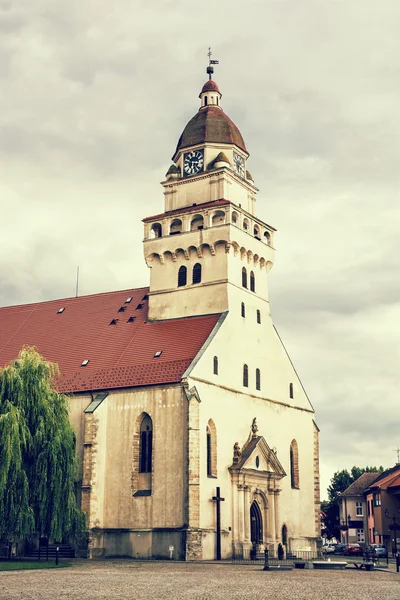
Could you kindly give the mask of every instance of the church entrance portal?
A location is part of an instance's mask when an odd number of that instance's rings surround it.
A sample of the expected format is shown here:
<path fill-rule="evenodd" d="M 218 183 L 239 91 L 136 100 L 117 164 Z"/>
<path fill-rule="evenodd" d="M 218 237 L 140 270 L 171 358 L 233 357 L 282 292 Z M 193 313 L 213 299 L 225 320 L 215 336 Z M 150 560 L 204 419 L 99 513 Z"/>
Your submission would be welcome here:
<path fill-rule="evenodd" d="M 263 543 L 263 527 L 262 516 L 260 508 L 257 502 L 255 500 L 251 505 L 250 511 L 251 527 L 251 541 L 254 546 L 254 544 L 258 545 Z"/>

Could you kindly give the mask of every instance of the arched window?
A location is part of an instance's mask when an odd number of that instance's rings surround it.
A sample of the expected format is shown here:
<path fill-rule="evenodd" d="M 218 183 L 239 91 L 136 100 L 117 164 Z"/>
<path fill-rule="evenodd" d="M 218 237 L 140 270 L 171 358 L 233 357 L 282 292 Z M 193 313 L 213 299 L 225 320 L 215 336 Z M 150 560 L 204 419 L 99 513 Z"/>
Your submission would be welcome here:
<path fill-rule="evenodd" d="M 244 387 L 248 387 L 248 366 L 246 363 L 243 367 L 243 385 Z"/>
<path fill-rule="evenodd" d="M 187 282 L 187 269 L 186 267 L 182 265 L 179 269 L 178 274 L 178 287 L 186 286 Z"/>
<path fill-rule="evenodd" d="M 241 306 L 241 315 L 244 319 L 245 317 L 245 305 L 242 301 Z"/>
<path fill-rule="evenodd" d="M 294 398 L 294 394 L 293 383 L 290 383 L 289 388 L 289 395 L 292 400 Z"/>
<path fill-rule="evenodd" d="M 190 225 L 190 230 L 193 231 L 199 230 L 203 229 L 204 225 L 204 219 L 202 215 L 195 215 L 192 219 Z"/>
<path fill-rule="evenodd" d="M 245 267 L 243 267 L 242 270 L 242 287 L 246 288 L 247 290 L 247 271 Z"/>
<path fill-rule="evenodd" d="M 140 439 L 139 462 L 139 473 L 152 473 L 152 421 L 149 415 L 145 415 L 142 420 L 140 427 Z"/>
<path fill-rule="evenodd" d="M 211 418 L 208 422 L 206 430 L 207 452 L 207 477 L 217 477 L 217 437 L 216 428 L 214 423 Z"/>
<path fill-rule="evenodd" d="M 256 390 L 261 390 L 261 378 L 260 369 L 257 368 L 256 371 Z"/>
<path fill-rule="evenodd" d="M 216 375 L 218 375 L 218 357 L 216 356 L 214 356 L 213 363 L 213 373 Z"/>
<path fill-rule="evenodd" d="M 250 291 L 255 292 L 255 276 L 253 271 L 251 271 L 250 274 Z"/>
<path fill-rule="evenodd" d="M 260 310 L 257 310 L 257 323 L 260 324 L 261 324 L 261 314 Z"/>
<path fill-rule="evenodd" d="M 179 234 L 182 232 L 182 221 L 179 219 L 175 219 L 171 222 L 170 229 L 170 235 L 174 235 Z"/>
<path fill-rule="evenodd" d="M 150 231 L 150 236 L 151 238 L 155 238 L 162 237 L 162 225 L 159 223 L 154 223 L 151 228 Z"/>
<path fill-rule="evenodd" d="M 204 105 L 207 106 L 208 102 L 208 98 L 206 95 L 204 98 Z"/>
<path fill-rule="evenodd" d="M 297 440 L 293 439 L 290 446 L 290 469 L 291 483 L 291 487 L 295 489 L 299 489 L 299 466 L 298 449 Z"/>
<path fill-rule="evenodd" d="M 200 263 L 196 263 L 193 268 L 192 281 L 193 284 L 196 284 L 201 282 L 202 267 Z"/>

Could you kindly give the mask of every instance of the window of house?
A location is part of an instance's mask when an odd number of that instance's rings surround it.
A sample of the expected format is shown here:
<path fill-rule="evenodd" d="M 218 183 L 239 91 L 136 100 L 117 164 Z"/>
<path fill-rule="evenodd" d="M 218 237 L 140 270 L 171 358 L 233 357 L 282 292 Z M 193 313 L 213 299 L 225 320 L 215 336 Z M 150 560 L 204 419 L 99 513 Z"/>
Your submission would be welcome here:
<path fill-rule="evenodd" d="M 381 506 L 381 497 L 380 493 L 376 493 L 375 495 L 374 493 L 374 505 L 377 506 Z"/>
<path fill-rule="evenodd" d="M 139 473 L 152 473 L 152 421 L 149 415 L 145 415 L 142 420 L 140 427 L 140 438 L 139 461 Z"/>
<path fill-rule="evenodd" d="M 178 287 L 186 286 L 187 282 L 187 269 L 185 266 L 181 266 L 179 269 L 178 274 Z"/>
<path fill-rule="evenodd" d="M 201 282 L 202 267 L 200 263 L 196 263 L 193 268 L 192 281 L 193 284 L 196 284 Z"/>
<path fill-rule="evenodd" d="M 357 542 L 362 543 L 366 542 L 365 541 L 364 530 L 362 529 L 357 529 Z"/>
<path fill-rule="evenodd" d="M 367 513 L 369 517 L 371 515 L 370 506 L 370 502 L 371 501 L 367 500 Z"/>
<path fill-rule="evenodd" d="M 216 375 L 218 375 L 218 357 L 216 356 L 214 356 L 213 363 L 213 373 Z"/>
<path fill-rule="evenodd" d="M 253 271 L 251 271 L 250 274 L 250 290 L 253 292 L 255 292 L 255 276 Z"/>
<path fill-rule="evenodd" d="M 289 395 L 292 400 L 294 397 L 293 383 L 290 383 L 289 388 Z"/>
<path fill-rule="evenodd" d="M 207 477 L 217 477 L 217 434 L 215 424 L 211 418 L 208 422 L 206 429 L 206 435 L 207 467 Z"/>
<path fill-rule="evenodd" d="M 291 487 L 295 489 L 299 489 L 299 464 L 298 449 L 297 440 L 293 439 L 290 446 L 290 469 L 291 483 Z"/>
<path fill-rule="evenodd" d="M 248 387 L 248 365 L 245 364 L 243 368 L 243 385 L 244 387 Z"/>
<path fill-rule="evenodd" d="M 260 310 L 257 310 L 257 323 L 260 324 L 261 324 L 261 314 Z"/>
<path fill-rule="evenodd" d="M 246 288 L 247 290 L 247 271 L 245 267 L 243 267 L 242 270 L 242 287 Z"/>
<path fill-rule="evenodd" d="M 241 315 L 244 319 L 245 317 L 245 305 L 242 301 L 241 306 Z"/>
<path fill-rule="evenodd" d="M 256 371 L 256 390 L 260 390 L 261 388 L 261 378 L 260 369 L 257 368 Z"/>
<path fill-rule="evenodd" d="M 363 516 L 363 503 L 361 502 L 356 502 L 356 516 Z"/>

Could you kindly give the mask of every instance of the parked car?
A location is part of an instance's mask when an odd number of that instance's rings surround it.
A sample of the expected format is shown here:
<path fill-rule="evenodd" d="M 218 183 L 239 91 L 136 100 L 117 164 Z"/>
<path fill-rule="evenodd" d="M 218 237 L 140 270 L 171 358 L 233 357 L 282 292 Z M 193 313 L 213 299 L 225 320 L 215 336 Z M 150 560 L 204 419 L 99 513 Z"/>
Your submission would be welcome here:
<path fill-rule="evenodd" d="M 366 552 L 367 553 L 377 557 L 382 557 L 386 558 L 388 555 L 388 551 L 386 547 L 382 544 L 371 544 L 371 545 L 367 547 Z"/>
<path fill-rule="evenodd" d="M 345 555 L 352 556 L 362 556 L 363 554 L 363 550 L 359 543 L 351 543 L 347 544 L 343 550 L 343 554 Z"/>
<path fill-rule="evenodd" d="M 331 545 L 329 544 L 322 547 L 322 551 L 325 555 L 326 554 L 334 553 L 335 549 L 335 545 Z"/>
<path fill-rule="evenodd" d="M 334 554 L 341 555 L 343 554 L 344 549 L 346 546 L 346 544 L 340 543 L 338 543 L 334 548 Z"/>

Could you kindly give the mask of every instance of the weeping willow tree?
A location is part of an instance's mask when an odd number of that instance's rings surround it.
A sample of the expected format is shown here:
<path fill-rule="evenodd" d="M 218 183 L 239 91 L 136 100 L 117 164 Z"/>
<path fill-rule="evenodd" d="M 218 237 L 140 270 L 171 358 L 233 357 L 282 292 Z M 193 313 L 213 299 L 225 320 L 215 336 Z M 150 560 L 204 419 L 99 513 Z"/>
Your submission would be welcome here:
<path fill-rule="evenodd" d="M 60 540 L 65 536 L 75 540 L 85 531 L 85 516 L 77 507 L 74 489 L 77 476 L 77 458 L 75 452 L 75 437 L 68 415 L 68 399 L 53 388 L 58 369 L 57 365 L 45 361 L 35 348 L 24 347 L 16 360 L 0 371 L 0 537 L 22 539 L 34 534 Z"/>

